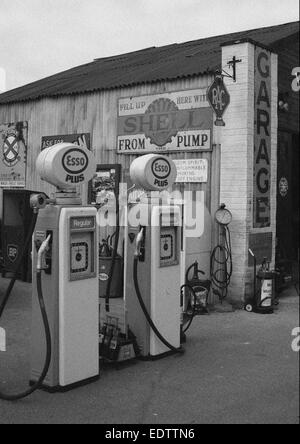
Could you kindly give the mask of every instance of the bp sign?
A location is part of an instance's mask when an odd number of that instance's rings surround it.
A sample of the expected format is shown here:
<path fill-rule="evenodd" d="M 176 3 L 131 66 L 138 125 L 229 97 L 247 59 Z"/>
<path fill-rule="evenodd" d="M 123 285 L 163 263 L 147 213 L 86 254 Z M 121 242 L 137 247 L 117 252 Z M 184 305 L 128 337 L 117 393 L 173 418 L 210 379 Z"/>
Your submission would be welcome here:
<path fill-rule="evenodd" d="M 225 126 L 225 122 L 223 120 L 223 115 L 228 106 L 230 102 L 230 96 L 228 91 L 221 76 L 217 76 L 212 84 L 208 89 L 207 96 L 208 100 L 216 115 L 217 119 L 215 123 L 216 126 Z"/>

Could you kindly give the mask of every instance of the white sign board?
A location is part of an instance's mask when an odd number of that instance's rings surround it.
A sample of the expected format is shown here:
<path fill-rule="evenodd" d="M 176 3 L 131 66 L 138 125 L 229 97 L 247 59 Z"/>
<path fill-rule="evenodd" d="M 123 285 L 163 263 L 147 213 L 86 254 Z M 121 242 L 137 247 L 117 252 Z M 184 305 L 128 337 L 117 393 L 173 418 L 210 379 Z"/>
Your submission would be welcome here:
<path fill-rule="evenodd" d="M 183 160 L 174 160 L 177 170 L 177 174 L 176 183 L 206 183 L 208 180 L 208 163 L 207 159 L 185 159 Z"/>

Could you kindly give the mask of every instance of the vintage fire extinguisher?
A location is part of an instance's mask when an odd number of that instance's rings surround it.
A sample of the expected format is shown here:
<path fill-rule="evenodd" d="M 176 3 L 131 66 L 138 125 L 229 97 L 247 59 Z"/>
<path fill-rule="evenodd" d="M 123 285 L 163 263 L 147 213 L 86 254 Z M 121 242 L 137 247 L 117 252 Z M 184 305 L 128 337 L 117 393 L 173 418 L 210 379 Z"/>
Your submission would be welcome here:
<path fill-rule="evenodd" d="M 251 300 L 245 304 L 245 310 L 249 312 L 253 312 L 263 314 L 272 314 L 274 311 L 274 296 L 275 282 L 276 272 L 270 269 L 270 264 L 265 257 L 263 261 L 260 268 L 257 273 L 257 263 L 256 258 L 254 254 L 250 248 L 249 253 L 253 258 L 254 262 L 253 293 Z"/>

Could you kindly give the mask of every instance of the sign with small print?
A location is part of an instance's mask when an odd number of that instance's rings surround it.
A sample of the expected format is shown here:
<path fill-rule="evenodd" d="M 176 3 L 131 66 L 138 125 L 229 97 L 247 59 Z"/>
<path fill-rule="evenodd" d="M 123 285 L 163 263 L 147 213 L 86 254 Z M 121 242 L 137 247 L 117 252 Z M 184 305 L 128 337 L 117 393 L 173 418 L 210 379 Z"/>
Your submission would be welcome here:
<path fill-rule="evenodd" d="M 208 163 L 207 159 L 185 159 L 183 160 L 174 160 L 177 170 L 177 174 L 176 183 L 206 183 L 208 180 Z"/>

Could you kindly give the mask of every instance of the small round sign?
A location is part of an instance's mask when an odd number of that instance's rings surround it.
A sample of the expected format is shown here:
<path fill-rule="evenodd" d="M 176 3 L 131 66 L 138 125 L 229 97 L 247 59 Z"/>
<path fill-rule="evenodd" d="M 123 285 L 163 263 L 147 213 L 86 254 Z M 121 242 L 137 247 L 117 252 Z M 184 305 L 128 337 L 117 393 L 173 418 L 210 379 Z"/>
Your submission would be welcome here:
<path fill-rule="evenodd" d="M 170 175 L 171 167 L 169 161 L 165 158 L 159 157 L 161 158 L 158 158 L 153 161 L 151 169 L 154 176 L 158 179 L 163 180 L 161 179 L 165 179 Z"/>
<path fill-rule="evenodd" d="M 63 167 L 67 173 L 72 174 L 79 174 L 83 172 L 87 168 L 88 164 L 88 158 L 86 154 L 82 149 L 76 148 L 72 148 L 65 153 L 62 159 L 62 163 Z"/>

